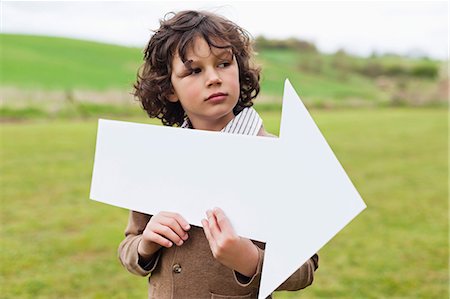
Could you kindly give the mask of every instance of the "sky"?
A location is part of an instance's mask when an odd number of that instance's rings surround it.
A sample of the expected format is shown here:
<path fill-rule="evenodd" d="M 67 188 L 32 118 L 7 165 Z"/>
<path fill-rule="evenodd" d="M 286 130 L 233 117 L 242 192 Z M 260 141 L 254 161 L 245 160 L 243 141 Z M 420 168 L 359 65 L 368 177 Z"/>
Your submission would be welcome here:
<path fill-rule="evenodd" d="M 143 48 L 154 30 L 158 28 L 160 19 L 168 12 L 190 9 L 202 9 L 215 12 L 228 18 L 247 30 L 255 37 L 262 35 L 268 38 L 284 38 L 293 37 L 312 42 L 323 52 L 330 53 L 343 49 L 352 54 L 367 56 L 374 52 L 418 56 L 426 55 L 438 59 L 448 59 L 449 51 L 449 1 L 443 1 L 320 1 L 182 1 L 140 1 L 136 2 L 114 1 L 52 1 L 48 2 L 38 1 L 1 1 L 1 32 L 6 33 L 19 33 L 70 37 Z"/>

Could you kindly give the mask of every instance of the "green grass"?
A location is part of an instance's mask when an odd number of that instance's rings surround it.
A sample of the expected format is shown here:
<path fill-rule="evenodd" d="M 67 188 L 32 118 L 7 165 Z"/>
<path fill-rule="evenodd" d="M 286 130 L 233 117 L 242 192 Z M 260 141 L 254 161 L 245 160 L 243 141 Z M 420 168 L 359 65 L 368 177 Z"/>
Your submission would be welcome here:
<path fill-rule="evenodd" d="M 271 94 L 282 94 L 284 81 L 288 76 L 292 83 L 296 86 L 304 98 L 312 102 L 325 99 L 341 100 L 350 97 L 368 101 L 376 101 L 383 97 L 380 91 L 372 81 L 366 78 L 352 74 L 344 78 L 338 71 L 330 66 L 330 57 L 325 55 L 309 54 L 304 54 L 288 50 L 264 50 L 259 54 L 258 59 L 264 68 L 262 79 L 262 91 Z M 302 70 L 302 66 L 310 61 L 316 61 L 316 63 L 322 65 L 321 71 L 314 72 Z"/>
<path fill-rule="evenodd" d="M 448 210 L 447 111 L 443 109 L 380 109 L 370 110 L 311 111 L 313 116 L 368 206 L 366 210 L 326 245 L 320 252 L 320 266 L 313 286 L 299 293 L 278 293 L 276 298 L 446 298 L 448 289 Z M 79 121 L 56 120 L 19 123 L 5 123 L 1 124 L 0 171 L 1 211 L 1 298 L 145 298 L 147 291 L 146 279 L 129 274 L 120 265 L 116 256 L 116 248 L 122 238 L 128 211 L 89 200 L 89 192 L 97 127 L 95 120 Z M 280 112 L 263 111 L 262 115 L 268 130 L 275 133 L 279 131 Z M 149 122 L 135 116 L 131 120 Z"/>
<path fill-rule="evenodd" d="M 141 49 L 131 48 L 65 38 L 1 34 L 0 39 L 2 46 L 1 60 L 2 72 L 2 84 L 9 86 L 16 86 L 26 88 L 60 89 L 64 90 L 79 89 L 101 89 L 112 88 L 129 89 L 135 78 L 137 70 L 142 61 Z"/>
<path fill-rule="evenodd" d="M 419 61 L 403 57 L 384 57 L 369 59 L 347 55 L 340 57 L 317 53 L 304 53 L 290 49 L 262 49 L 255 59 L 257 64 L 262 66 L 261 95 L 268 97 L 281 99 L 284 81 L 288 77 L 310 106 L 315 103 L 338 106 L 342 103 L 351 102 L 360 106 L 377 105 L 391 101 L 400 96 L 405 103 L 416 97 L 422 105 L 438 103 L 445 106 L 448 95 L 445 88 L 445 80 L 448 80 L 445 63 L 431 60 Z M 124 47 L 80 40 L 64 38 L 5 34 L 0 34 L 0 41 L 2 45 L 1 58 L 1 81 L 3 86 L 16 89 L 19 94 L 23 90 L 34 90 L 63 91 L 69 95 L 77 90 L 104 90 L 111 89 L 131 91 L 139 67 L 143 61 L 142 49 Z M 372 61 L 385 68 L 391 65 L 429 65 L 442 68 L 441 77 L 436 79 L 383 77 L 384 87 L 380 87 L 379 78 L 371 78 L 363 75 L 357 70 Z M 5 97 L 5 103 L 12 102 Z M 143 46 L 148 41 L 142 40 Z M 22 94 L 23 98 L 29 94 Z"/>

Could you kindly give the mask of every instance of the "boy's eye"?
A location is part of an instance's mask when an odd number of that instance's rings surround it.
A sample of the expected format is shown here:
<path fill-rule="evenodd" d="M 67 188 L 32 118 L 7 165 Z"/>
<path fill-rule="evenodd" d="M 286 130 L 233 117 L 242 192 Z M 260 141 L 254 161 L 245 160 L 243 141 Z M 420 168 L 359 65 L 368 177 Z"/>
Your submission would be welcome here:
<path fill-rule="evenodd" d="M 224 68 L 229 66 L 231 64 L 228 62 L 223 62 L 219 64 L 218 67 L 220 68 Z"/>
<path fill-rule="evenodd" d="M 201 72 L 201 69 L 199 68 L 194 68 L 190 69 L 190 70 L 189 74 L 197 74 Z"/>

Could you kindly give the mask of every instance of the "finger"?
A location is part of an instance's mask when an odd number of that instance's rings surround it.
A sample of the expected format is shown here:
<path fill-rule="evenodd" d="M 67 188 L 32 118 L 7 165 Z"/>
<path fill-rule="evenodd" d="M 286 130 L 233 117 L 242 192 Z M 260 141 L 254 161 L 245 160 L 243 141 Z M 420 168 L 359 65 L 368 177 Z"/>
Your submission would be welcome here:
<path fill-rule="evenodd" d="M 221 232 L 219 227 L 215 216 L 211 210 L 207 210 L 206 215 L 207 213 L 209 228 L 211 234 L 216 241 L 220 236 Z"/>
<path fill-rule="evenodd" d="M 188 235 L 177 220 L 176 218 L 169 217 L 163 216 L 160 220 L 159 222 L 163 225 L 168 227 L 172 229 L 172 231 L 176 233 L 181 239 L 186 240 L 188 237 Z"/>
<path fill-rule="evenodd" d="M 179 246 L 180 246 L 183 244 L 183 240 L 169 227 L 159 223 L 157 224 L 155 224 L 155 228 L 153 229 L 153 233 L 154 232 L 171 241 Z"/>
<path fill-rule="evenodd" d="M 190 229 L 190 225 L 189 224 L 180 214 L 171 212 L 162 212 L 161 214 L 164 216 L 172 218 L 175 218 L 182 228 L 186 231 Z"/>
<path fill-rule="evenodd" d="M 212 251 L 214 247 L 215 249 L 215 243 L 216 243 L 212 235 L 211 234 L 209 227 L 209 223 L 206 219 L 202 219 L 202 221 L 201 221 L 204 231 L 206 237 L 210 246 L 210 247 Z"/>
<path fill-rule="evenodd" d="M 214 208 L 212 212 L 216 219 L 218 227 L 222 233 L 230 234 L 234 234 L 234 230 L 229 219 L 225 214 L 223 210 L 217 207 L 215 208 Z"/>
<path fill-rule="evenodd" d="M 168 248 L 170 248 L 173 244 L 172 242 L 158 234 L 154 232 L 150 231 L 149 234 L 149 240 L 161 246 Z"/>

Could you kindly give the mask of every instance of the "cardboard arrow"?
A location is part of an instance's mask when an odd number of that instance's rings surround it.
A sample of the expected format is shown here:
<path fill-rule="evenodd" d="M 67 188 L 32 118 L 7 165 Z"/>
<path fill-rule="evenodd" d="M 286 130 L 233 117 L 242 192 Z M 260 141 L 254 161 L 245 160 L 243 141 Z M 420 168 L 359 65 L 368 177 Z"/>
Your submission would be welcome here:
<path fill-rule="evenodd" d="M 259 137 L 195 130 L 104 120 L 99 120 L 95 158 L 90 198 L 98 201 L 132 210 L 153 214 L 163 211 L 173 211 L 182 214 L 191 224 L 200 226 L 206 210 L 218 206 L 224 210 L 239 235 L 256 240 L 266 242 L 265 259 L 262 271 L 259 298 L 265 298 L 366 207 L 364 203 L 290 83 L 287 79 L 285 83 L 280 138 Z"/>

